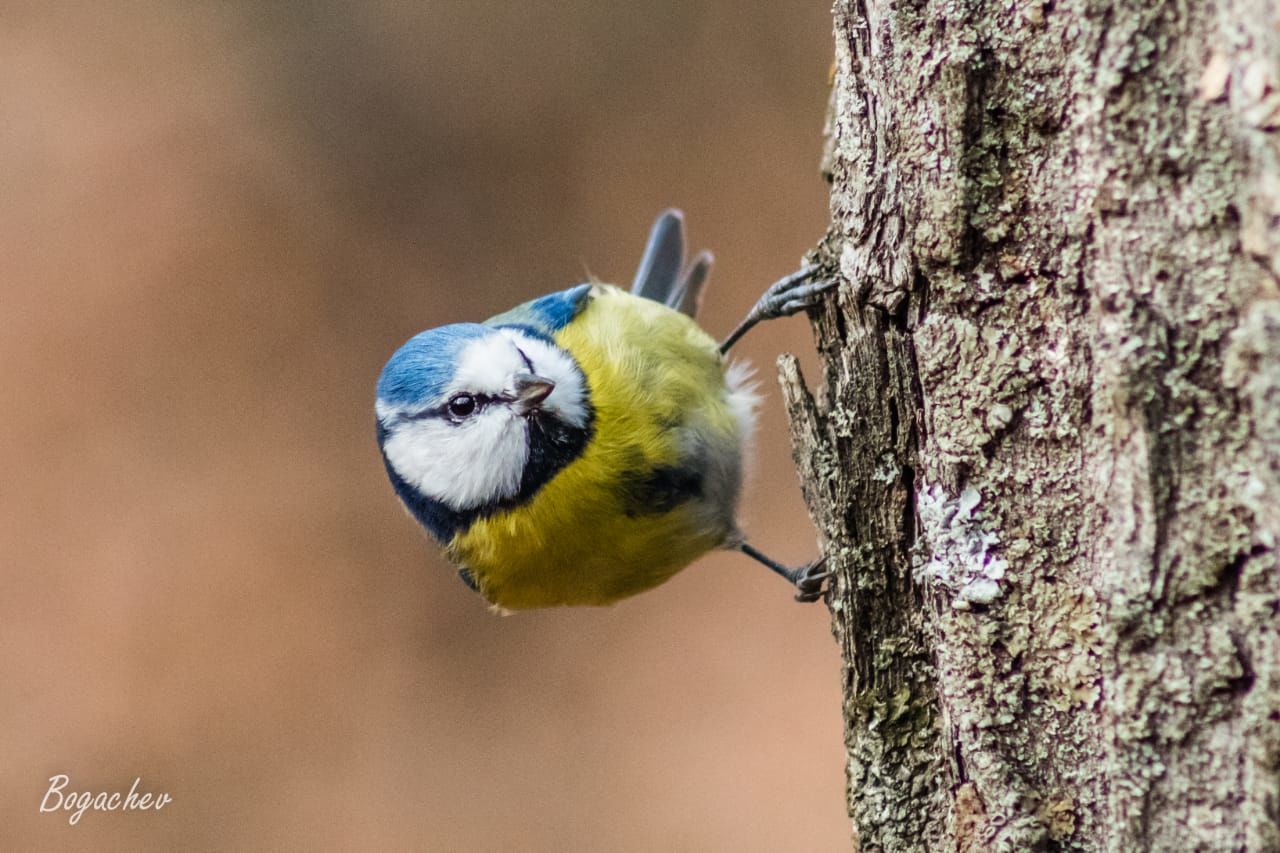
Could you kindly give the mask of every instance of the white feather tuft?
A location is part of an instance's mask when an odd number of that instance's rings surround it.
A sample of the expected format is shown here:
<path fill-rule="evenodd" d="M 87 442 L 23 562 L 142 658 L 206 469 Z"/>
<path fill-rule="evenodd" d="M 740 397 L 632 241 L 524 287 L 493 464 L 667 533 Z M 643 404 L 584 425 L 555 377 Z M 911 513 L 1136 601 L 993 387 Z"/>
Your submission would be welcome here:
<path fill-rule="evenodd" d="M 761 401 L 754 367 L 747 361 L 736 361 L 728 364 L 725 370 L 726 401 L 737 424 L 743 456 L 749 459 L 753 445 L 757 418 L 757 410 Z"/>

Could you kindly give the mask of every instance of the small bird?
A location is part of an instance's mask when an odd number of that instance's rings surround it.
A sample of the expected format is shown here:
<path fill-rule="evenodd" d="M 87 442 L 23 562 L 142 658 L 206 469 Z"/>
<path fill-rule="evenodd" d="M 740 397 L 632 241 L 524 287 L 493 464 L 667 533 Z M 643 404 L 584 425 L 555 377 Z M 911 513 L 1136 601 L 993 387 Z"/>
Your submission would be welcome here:
<path fill-rule="evenodd" d="M 411 338 L 389 359 L 377 383 L 377 438 L 389 478 L 407 511 L 440 543 L 466 583 L 500 611 L 567 605 L 605 605 L 657 586 L 712 549 L 738 549 L 793 583 L 798 601 L 818 600 L 826 577 L 823 559 L 793 570 L 750 547 L 735 520 L 745 445 L 754 425 L 756 398 L 747 368 L 724 358 L 731 346 L 756 323 L 813 307 L 834 284 L 808 266 L 770 286 L 740 325 L 719 345 L 694 320 L 714 258 L 700 252 L 686 268 L 682 212 L 667 209 L 654 224 L 630 292 L 600 282 L 583 284 L 530 301 L 480 324 L 460 323 L 429 329 Z"/>

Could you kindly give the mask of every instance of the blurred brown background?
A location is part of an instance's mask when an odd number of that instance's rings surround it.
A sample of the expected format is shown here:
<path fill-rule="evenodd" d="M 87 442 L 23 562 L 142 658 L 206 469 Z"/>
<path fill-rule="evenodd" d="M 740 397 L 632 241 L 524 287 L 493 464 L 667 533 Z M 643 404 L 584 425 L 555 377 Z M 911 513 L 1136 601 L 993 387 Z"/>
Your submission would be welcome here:
<path fill-rule="evenodd" d="M 371 407 L 374 380 L 388 354 L 421 327 L 483 317 L 586 276 L 629 281 L 653 215 L 667 204 L 685 208 L 695 244 L 718 253 L 703 324 L 723 335 L 769 282 L 791 270 L 825 227 L 825 190 L 817 171 L 831 36 L 827 2 L 572 2 L 538 5 L 430 0 L 422 3 L 200 4 L 13 4 L 0 7 L 0 258 L 0 375 L 7 409 L 0 423 L 0 584 L 0 836 L 6 849 L 846 850 L 838 661 L 823 608 L 795 605 L 782 582 L 738 556 L 714 555 L 658 590 L 609 609 L 548 611 L 497 619 L 462 585 L 396 503 L 375 450 Z M 767 398 L 744 522 L 761 548 L 795 563 L 816 549 L 791 466 L 772 360 L 783 349 L 812 355 L 804 319 L 763 326 L 739 350 L 760 366 Z M 73 790 L 167 790 L 175 801 L 161 813 L 86 813 L 77 826 L 37 808 L 53 773 L 69 773 Z"/>

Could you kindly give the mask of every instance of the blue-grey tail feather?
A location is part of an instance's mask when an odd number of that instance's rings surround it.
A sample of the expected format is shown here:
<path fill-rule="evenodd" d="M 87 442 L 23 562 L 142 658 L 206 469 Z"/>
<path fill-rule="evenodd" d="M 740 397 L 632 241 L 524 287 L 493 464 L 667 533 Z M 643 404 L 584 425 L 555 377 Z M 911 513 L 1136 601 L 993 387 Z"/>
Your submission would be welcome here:
<path fill-rule="evenodd" d="M 704 250 L 697 255 L 692 263 L 686 271 L 679 289 L 680 299 L 679 303 L 670 306 L 691 317 L 696 317 L 700 307 L 703 288 L 708 279 L 711 268 L 714 262 L 714 257 L 711 252 Z"/>
<path fill-rule="evenodd" d="M 678 209 L 668 209 L 660 214 L 652 227 L 647 245 L 636 274 L 631 291 L 635 295 L 653 300 L 691 316 L 695 316 L 703 287 L 707 279 L 713 257 L 707 252 L 700 253 L 687 270 L 683 270 L 685 252 L 683 228 L 683 214 Z"/>
<path fill-rule="evenodd" d="M 660 214 L 652 227 L 646 247 L 635 276 L 631 292 L 636 295 L 666 304 L 667 298 L 678 283 L 684 259 L 683 216 L 679 210 L 669 208 Z"/>

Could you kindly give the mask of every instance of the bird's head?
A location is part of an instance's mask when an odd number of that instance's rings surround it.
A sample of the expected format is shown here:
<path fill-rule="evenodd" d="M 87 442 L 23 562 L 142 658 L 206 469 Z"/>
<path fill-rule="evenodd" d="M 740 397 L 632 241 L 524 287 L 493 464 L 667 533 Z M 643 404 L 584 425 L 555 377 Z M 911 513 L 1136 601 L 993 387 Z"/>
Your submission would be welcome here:
<path fill-rule="evenodd" d="M 376 408 L 379 442 L 390 476 L 405 503 L 434 534 L 445 540 L 469 516 L 473 517 L 528 497 L 582 451 L 590 435 L 592 413 L 586 382 L 576 362 L 564 350 L 537 332 L 511 327 L 457 324 L 424 331 L 406 342 L 388 361 L 378 381 Z"/>

